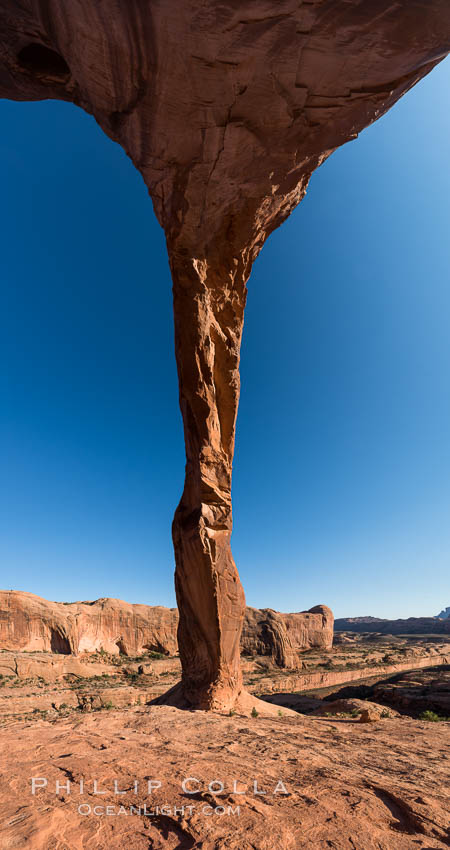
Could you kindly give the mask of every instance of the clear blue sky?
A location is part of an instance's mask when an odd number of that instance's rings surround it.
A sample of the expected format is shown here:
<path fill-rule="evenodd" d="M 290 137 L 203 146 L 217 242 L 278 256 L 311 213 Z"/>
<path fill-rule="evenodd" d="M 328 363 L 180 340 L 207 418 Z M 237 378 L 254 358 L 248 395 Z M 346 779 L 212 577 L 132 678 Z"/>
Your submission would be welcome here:
<path fill-rule="evenodd" d="M 446 61 L 378 123 L 337 153 L 314 175 L 306 198 L 284 226 L 272 235 L 255 265 L 250 283 L 242 357 L 242 388 L 235 461 L 233 550 L 250 605 L 293 611 L 327 602 L 338 616 L 373 615 L 389 617 L 437 614 L 450 600 L 450 171 L 448 167 L 450 62 Z M 0 587 L 25 590 L 59 601 L 111 596 L 151 604 L 175 605 L 170 522 L 182 489 L 184 453 L 174 360 L 170 281 L 163 238 L 143 182 L 119 147 L 104 137 L 92 118 L 70 105 L 52 102 L 22 104 L 0 101 L 1 262 L 0 311 Z"/>

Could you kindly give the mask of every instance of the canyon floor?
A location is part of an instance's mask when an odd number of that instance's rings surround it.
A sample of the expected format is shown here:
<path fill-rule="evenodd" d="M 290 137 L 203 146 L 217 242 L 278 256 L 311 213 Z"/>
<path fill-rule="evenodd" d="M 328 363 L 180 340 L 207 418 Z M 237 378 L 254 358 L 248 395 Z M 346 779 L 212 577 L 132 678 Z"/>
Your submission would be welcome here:
<path fill-rule="evenodd" d="M 337 850 L 423 850 L 450 847 L 450 722 L 441 718 L 450 717 L 450 646 L 442 636 L 368 636 L 339 634 L 331 651 L 301 653 L 298 671 L 276 669 L 268 658 L 242 658 L 247 689 L 278 706 L 276 717 L 208 714 L 148 704 L 179 677 L 179 659 L 149 656 L 134 659 L 100 654 L 82 658 L 41 653 L 0 653 L 0 739 L 1 743 L 0 850 L 145 850 L 201 848 L 205 850 L 285 850 L 333 848 Z M 40 778 L 32 795 L 31 777 Z M 296 709 L 295 716 L 287 715 L 286 707 Z M 191 776 L 184 790 L 181 782 Z"/>

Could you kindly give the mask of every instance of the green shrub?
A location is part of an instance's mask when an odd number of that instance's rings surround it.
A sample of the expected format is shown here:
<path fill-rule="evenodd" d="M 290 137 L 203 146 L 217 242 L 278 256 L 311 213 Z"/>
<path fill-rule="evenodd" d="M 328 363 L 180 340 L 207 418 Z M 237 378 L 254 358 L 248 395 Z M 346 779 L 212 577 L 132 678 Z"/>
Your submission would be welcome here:
<path fill-rule="evenodd" d="M 444 717 L 431 710 L 426 710 L 420 714 L 419 719 L 423 721 L 436 722 L 440 722 L 448 720 L 449 718 Z"/>
<path fill-rule="evenodd" d="M 257 710 L 255 706 L 252 709 L 251 716 L 255 718 L 259 716 L 259 712 Z"/>
<path fill-rule="evenodd" d="M 139 678 L 139 674 L 135 671 L 128 671 L 126 674 L 128 680 L 132 683 L 133 683 L 137 682 Z"/>

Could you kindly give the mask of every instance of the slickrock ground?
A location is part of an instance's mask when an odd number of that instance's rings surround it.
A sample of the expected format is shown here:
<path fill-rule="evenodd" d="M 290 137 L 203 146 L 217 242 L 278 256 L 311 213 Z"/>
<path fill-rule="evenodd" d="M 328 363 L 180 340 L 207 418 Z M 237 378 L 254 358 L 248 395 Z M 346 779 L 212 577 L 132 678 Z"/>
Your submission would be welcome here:
<path fill-rule="evenodd" d="M 239 850 L 345 850 L 428 850 L 449 847 L 450 809 L 448 771 L 450 764 L 449 725 L 390 718 L 363 724 L 352 719 L 223 716 L 201 712 L 184 712 L 172 707 L 158 706 L 98 712 L 32 723 L 13 721 L 0 730 L 3 757 L 1 766 L 0 843 L 2 850 L 151 850 Z M 31 794 L 31 777 L 47 778 L 48 785 Z M 224 783 L 224 793 L 209 794 L 207 784 L 216 779 Z M 202 790 L 193 796 L 182 792 L 181 781 L 194 776 L 188 788 Z M 146 795 L 148 779 L 163 783 L 151 796 Z M 63 786 L 55 795 L 55 781 L 70 785 L 71 794 Z M 107 793 L 93 795 L 93 778 L 98 780 L 97 790 Z M 79 794 L 79 779 L 85 778 L 84 795 Z M 130 806 L 141 807 L 141 814 L 130 814 Z M 118 790 L 126 790 L 125 795 L 114 794 L 114 779 Z M 254 781 L 265 795 L 254 794 Z M 138 793 L 134 793 L 134 781 L 138 779 Z"/>

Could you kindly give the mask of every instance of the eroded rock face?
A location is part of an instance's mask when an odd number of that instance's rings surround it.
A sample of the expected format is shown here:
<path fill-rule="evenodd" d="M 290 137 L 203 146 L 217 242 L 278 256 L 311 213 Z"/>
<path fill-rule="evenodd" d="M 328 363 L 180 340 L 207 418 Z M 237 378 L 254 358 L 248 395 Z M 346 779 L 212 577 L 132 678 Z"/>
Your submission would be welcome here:
<path fill-rule="evenodd" d="M 160 223 L 165 230 L 174 287 L 175 339 L 187 458 L 185 488 L 173 523 L 177 599 L 180 612 L 179 643 L 183 672 L 180 700 L 203 708 L 233 708 L 242 690 L 238 645 L 246 603 L 231 552 L 231 476 L 239 385 L 239 355 L 248 277 L 254 260 L 271 231 L 280 224 L 303 197 L 312 172 L 334 151 L 387 110 L 450 51 L 450 6 L 447 0 L 228 0 L 172 0 L 132 3 L 127 0 L 22 0 L 3 0 L 0 13 L 0 96 L 18 99 L 58 98 L 74 102 L 94 115 L 105 132 L 123 146 L 146 181 Z"/>
<path fill-rule="evenodd" d="M 270 609 L 261 610 L 247 607 L 245 613 L 241 642 L 242 653 L 250 655 L 270 655 L 279 667 L 293 667 L 297 666 L 299 651 L 315 647 L 326 649 L 331 649 L 333 642 L 333 614 L 327 606 L 317 606 L 309 611 L 289 614 L 280 613 Z"/>
<path fill-rule="evenodd" d="M 160 606 L 133 605 L 120 600 L 105 598 L 90 602 L 62 603 L 52 602 L 29 593 L 9 591 L 0 591 L 0 648 L 9 650 L 44 651 L 67 654 L 75 654 L 103 650 L 109 653 L 136 656 L 148 650 L 174 656 L 177 650 L 176 634 L 178 618 L 178 611 Z"/>
<path fill-rule="evenodd" d="M 177 652 L 178 611 L 160 606 L 130 604 L 120 600 L 105 598 L 90 602 L 62 603 L 51 602 L 29 593 L 10 591 L 0 591 L 0 649 L 31 652 L 43 651 L 75 655 L 102 650 L 109 653 L 137 656 L 150 650 L 172 656 Z M 280 667 L 296 667 L 298 652 L 312 647 L 331 648 L 333 639 L 333 615 L 324 605 L 310 611 L 293 614 L 283 614 L 267 609 L 263 611 L 247 607 L 240 649 L 245 654 L 258 654 L 271 656 Z"/>

